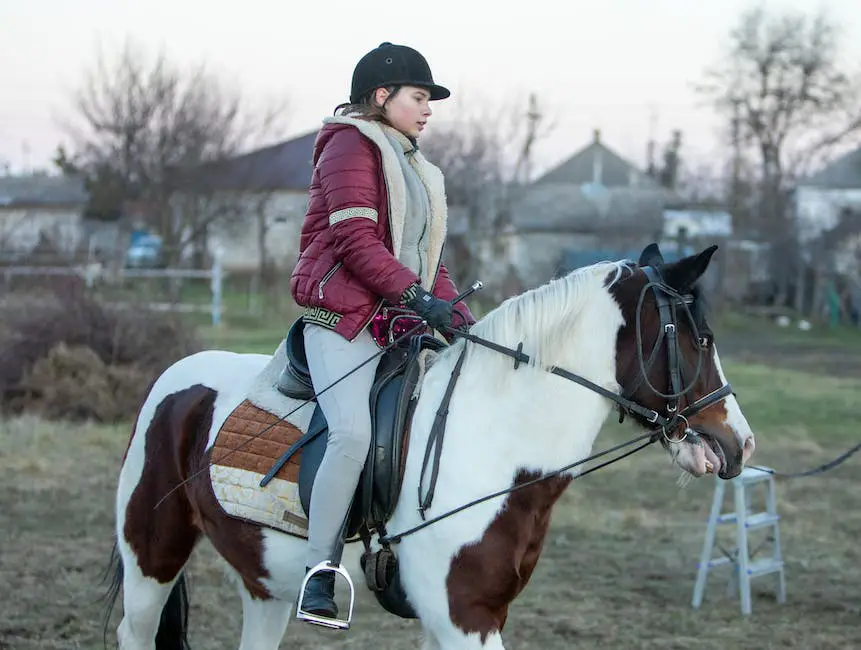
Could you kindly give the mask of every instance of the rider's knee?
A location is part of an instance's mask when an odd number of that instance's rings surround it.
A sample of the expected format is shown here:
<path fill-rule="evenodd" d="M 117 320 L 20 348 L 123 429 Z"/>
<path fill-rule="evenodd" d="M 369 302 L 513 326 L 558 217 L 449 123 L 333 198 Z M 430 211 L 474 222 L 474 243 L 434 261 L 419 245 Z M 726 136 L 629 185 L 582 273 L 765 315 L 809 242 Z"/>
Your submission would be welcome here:
<path fill-rule="evenodd" d="M 364 463 L 367 456 L 371 440 L 371 432 L 370 427 L 353 426 L 350 430 L 339 432 L 338 435 L 330 437 L 329 446 L 334 448 L 337 452 L 358 462 Z"/>

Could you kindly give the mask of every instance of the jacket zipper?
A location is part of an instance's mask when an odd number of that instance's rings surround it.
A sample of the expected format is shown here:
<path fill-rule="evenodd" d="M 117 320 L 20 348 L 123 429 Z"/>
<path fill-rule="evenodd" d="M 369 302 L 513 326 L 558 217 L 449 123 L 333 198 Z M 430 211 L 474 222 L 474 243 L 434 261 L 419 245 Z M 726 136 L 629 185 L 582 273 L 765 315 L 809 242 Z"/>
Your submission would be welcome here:
<path fill-rule="evenodd" d="M 318 289 L 318 296 L 321 301 L 324 297 L 324 293 L 323 291 L 324 287 L 332 277 L 342 265 L 342 262 L 338 262 L 325 274 L 320 283 Z"/>
<path fill-rule="evenodd" d="M 378 313 L 382 307 L 385 301 L 381 299 L 382 300 L 378 300 L 374 309 L 371 314 L 361 327 L 357 330 L 356 337 L 363 331 L 366 329 L 373 319 Z M 355 338 L 351 340 L 355 340 Z"/>

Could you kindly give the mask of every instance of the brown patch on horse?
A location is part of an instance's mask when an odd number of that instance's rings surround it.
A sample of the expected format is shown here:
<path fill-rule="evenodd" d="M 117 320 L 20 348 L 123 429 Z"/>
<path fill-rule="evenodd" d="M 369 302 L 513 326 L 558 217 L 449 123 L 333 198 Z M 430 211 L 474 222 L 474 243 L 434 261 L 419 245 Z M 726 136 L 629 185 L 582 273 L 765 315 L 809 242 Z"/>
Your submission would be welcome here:
<path fill-rule="evenodd" d="M 640 363 L 637 350 L 636 313 L 639 296 L 648 279 L 642 271 L 635 270 L 634 275 L 616 283 L 608 289 L 620 307 L 625 322 L 617 334 L 616 363 L 616 378 L 625 395 L 641 405 L 666 415 L 666 399 L 654 392 L 642 379 Z M 711 349 L 699 349 L 699 343 L 690 329 L 688 316 L 680 309 L 678 313 L 677 331 L 683 387 L 691 389 L 679 398 L 679 409 L 684 410 L 690 403 L 720 387 L 721 382 L 714 363 L 714 355 Z M 719 401 L 688 419 L 691 429 L 711 435 L 721 446 L 725 453 L 732 451 L 736 461 L 740 464 L 743 452 L 726 426 L 727 413 L 725 402 Z M 653 292 L 649 291 L 643 303 L 640 316 L 643 361 L 647 364 L 661 331 L 661 323 Z M 670 392 L 667 348 L 665 339 L 660 345 L 649 373 L 651 381 L 656 389 L 666 393 Z M 694 376 L 697 355 L 702 355 L 700 371 L 694 382 L 689 385 Z M 683 429 L 671 432 L 673 439 L 684 435 Z M 639 386 L 632 396 L 625 393 L 638 382 Z M 697 304 L 690 308 L 696 322 Z M 609 274 L 606 281 L 607 285 L 614 274 Z M 694 290 L 695 301 L 701 299 Z M 707 327 L 704 317 L 700 325 Z"/>
<path fill-rule="evenodd" d="M 198 424 L 204 414 L 211 412 L 216 392 L 202 386 L 195 386 L 166 396 L 158 406 L 145 434 L 145 456 L 140 480 L 132 493 L 125 512 L 124 536 L 134 552 L 142 573 L 163 583 L 171 582 L 183 568 L 201 532 L 193 525 L 193 509 L 185 489 L 177 490 L 156 507 L 160 499 L 177 486 L 187 476 L 188 458 L 182 451 L 194 446 L 196 439 L 202 435 Z"/>
<path fill-rule="evenodd" d="M 250 471 L 265 475 L 273 465 L 303 434 L 297 427 L 283 419 L 268 412 L 246 400 L 237 406 L 224 422 L 214 444 L 211 457 L 213 464 Z M 274 476 L 293 483 L 298 483 L 301 454 L 300 448 Z"/>
<path fill-rule="evenodd" d="M 638 385 L 633 395 L 625 395 L 641 405 L 662 413 L 666 411 L 666 399 L 655 393 L 643 379 L 638 352 L 637 327 L 637 305 L 643 288 L 648 280 L 643 271 L 635 270 L 634 276 L 625 278 L 607 289 L 620 307 L 624 321 L 617 334 L 616 359 L 616 379 L 625 394 L 633 386 Z M 654 360 L 649 371 L 649 380 L 657 390 L 666 393 L 670 392 L 668 358 L 666 339 L 661 342 L 659 349 L 655 352 L 655 346 L 661 333 L 661 322 L 653 291 L 649 290 L 644 300 L 639 316 L 643 363 L 648 364 L 651 353 L 656 352 Z M 689 321 L 682 309 L 678 310 L 676 326 L 682 371 L 682 383 L 686 388 L 693 377 L 699 344 L 689 329 Z M 680 396 L 679 408 L 684 408 L 692 400 L 691 395 L 702 396 L 719 387 L 720 383 L 714 368 L 712 352 L 703 349 L 700 373 L 691 387 L 691 394 Z"/>
<path fill-rule="evenodd" d="M 140 415 L 145 403 L 145 399 L 139 407 L 133 421 L 135 423 L 132 427 L 122 459 L 121 466 L 125 464 L 131 445 Z M 158 378 L 158 377 L 151 380 L 144 394 L 144 395 L 149 396 Z"/>
<path fill-rule="evenodd" d="M 642 290 L 648 279 L 642 271 L 634 270 L 634 277 L 621 279 L 608 289 L 620 308 L 624 321 L 617 334 L 616 359 L 616 379 L 624 392 L 641 380 L 641 371 L 638 358 L 636 329 L 637 305 Z M 646 362 L 656 343 L 660 327 L 660 318 L 655 302 L 653 292 L 649 290 L 640 313 L 641 332 L 643 336 L 643 355 Z M 633 396 L 635 401 L 648 408 L 663 412 L 666 401 L 658 396 L 643 382 Z M 650 373 L 651 377 L 668 378 L 667 355 L 663 344 L 652 366 Z M 665 392 L 669 386 L 655 384 L 656 388 Z M 610 274 L 604 283 L 608 283 L 614 274 Z"/>
<path fill-rule="evenodd" d="M 210 455 L 206 448 L 217 392 L 200 385 L 195 385 L 166 397 L 158 406 L 146 432 L 144 465 L 140 481 L 133 492 L 126 510 L 124 536 L 134 551 L 143 574 L 164 583 L 173 580 L 185 564 L 202 532 L 206 533 L 217 550 L 238 573 L 252 596 L 265 599 L 272 597 L 260 579 L 270 576 L 263 565 L 263 536 L 260 527 L 228 517 L 217 502 L 206 470 Z M 193 479 L 171 494 L 155 507 L 160 500 L 183 481 L 194 475 Z"/>
<path fill-rule="evenodd" d="M 552 507 L 571 481 L 572 477 L 554 477 L 513 493 L 508 496 L 502 509 L 478 543 L 462 547 L 452 561 L 446 581 L 451 621 L 466 633 L 479 633 L 483 643 L 493 631 L 501 631 L 506 621 L 509 605 L 527 584 L 539 558 L 550 522 Z M 522 470 L 515 476 L 515 486 L 537 478 L 540 474 Z"/>

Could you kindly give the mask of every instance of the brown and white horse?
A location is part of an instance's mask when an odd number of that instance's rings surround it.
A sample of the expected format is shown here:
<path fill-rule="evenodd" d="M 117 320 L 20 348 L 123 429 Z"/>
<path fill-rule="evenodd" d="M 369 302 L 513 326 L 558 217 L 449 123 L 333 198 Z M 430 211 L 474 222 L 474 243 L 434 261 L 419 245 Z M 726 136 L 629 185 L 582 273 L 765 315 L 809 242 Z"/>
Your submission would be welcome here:
<path fill-rule="evenodd" d="M 402 488 L 388 531 L 395 534 L 418 524 L 417 491 L 425 447 L 436 410 L 463 345 L 469 347 L 451 402 L 431 517 L 588 456 L 603 423 L 615 405 L 608 397 L 547 371 L 560 367 L 666 415 L 673 359 L 690 387 L 677 406 L 682 408 L 727 386 L 716 348 L 702 312 L 696 283 L 708 265 L 715 247 L 666 266 L 655 248 L 639 262 L 604 262 L 580 269 L 504 302 L 473 326 L 471 333 L 512 349 L 521 343 L 531 362 L 516 369 L 511 357 L 463 340 L 442 351 L 425 375 L 412 424 Z M 206 536 L 235 575 L 244 608 L 240 650 L 276 650 L 285 632 L 304 572 L 305 540 L 225 515 L 216 498 L 206 469 L 216 433 L 269 361 L 270 356 L 207 350 L 180 360 L 159 376 L 141 409 L 121 469 L 116 497 L 117 564 L 113 597 L 122 586 L 124 611 L 117 633 L 121 650 L 185 648 L 186 606 L 184 568 L 197 542 Z M 553 505 L 575 474 L 576 470 L 474 506 L 402 539 L 396 546 L 402 585 L 422 625 L 425 649 L 503 648 L 502 632 L 511 603 L 526 585 L 540 556 Z M 754 448 L 754 436 L 732 393 L 727 392 L 668 433 L 663 445 L 681 468 L 695 477 L 712 471 L 725 480 L 739 474 Z M 680 317 L 672 324 L 678 336 L 677 357 L 667 354 L 656 297 L 642 266 L 659 267 L 665 289 L 691 297 L 692 322 Z M 164 499 L 165 495 L 194 474 L 200 473 Z M 349 544 L 344 565 L 354 565 Z"/>

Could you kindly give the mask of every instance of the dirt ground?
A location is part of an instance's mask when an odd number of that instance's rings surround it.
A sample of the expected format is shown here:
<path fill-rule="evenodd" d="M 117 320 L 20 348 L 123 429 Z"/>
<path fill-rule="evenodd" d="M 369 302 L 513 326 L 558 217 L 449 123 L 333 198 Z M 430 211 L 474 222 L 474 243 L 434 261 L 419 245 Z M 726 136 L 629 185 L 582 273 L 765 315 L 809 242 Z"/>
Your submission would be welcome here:
<path fill-rule="evenodd" d="M 552 530 L 532 581 L 511 610 L 504 637 L 508 648 L 657 649 L 781 648 L 832 649 L 861 648 L 861 486 L 857 456 L 836 470 L 809 478 L 777 482 L 783 547 L 789 602 L 775 604 L 773 576 L 755 579 L 753 616 L 741 617 L 737 600 L 725 595 L 726 568 L 712 573 L 702 610 L 692 610 L 690 603 L 714 483 L 708 478 L 679 487 L 678 474 L 660 449 L 653 448 L 573 483 L 555 511 Z M 101 649 L 101 578 L 111 549 L 113 489 L 127 436 L 126 428 L 57 425 L 26 418 L 0 424 L 0 650 Z M 758 462 L 785 469 L 807 468 L 829 459 L 861 439 L 856 414 L 861 381 L 826 375 L 858 376 L 858 352 L 836 351 L 846 372 L 837 373 L 821 360 L 835 350 L 779 350 L 769 359 L 777 367 L 791 366 L 826 373 L 818 377 L 733 365 L 729 371 L 758 436 Z M 192 648 L 220 650 L 239 646 L 240 600 L 225 578 L 210 548 L 203 546 L 190 563 Z M 419 625 L 387 615 L 363 589 L 359 590 L 353 628 L 346 635 L 292 622 L 281 648 L 418 648 Z M 599 437 L 596 450 L 633 436 L 632 428 L 611 426 Z M 723 356 L 763 362 L 761 345 L 746 356 L 743 347 L 728 345 Z M 116 612 L 108 633 L 108 647 L 113 647 Z M 731 531 L 724 532 L 723 543 L 732 547 Z"/>

